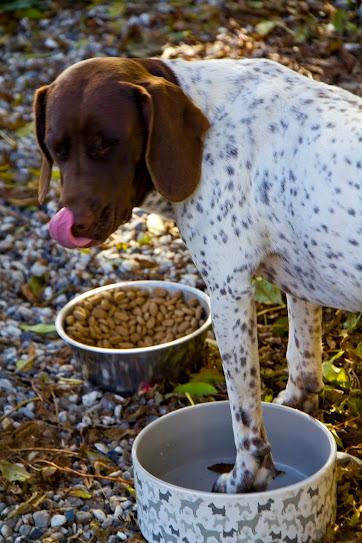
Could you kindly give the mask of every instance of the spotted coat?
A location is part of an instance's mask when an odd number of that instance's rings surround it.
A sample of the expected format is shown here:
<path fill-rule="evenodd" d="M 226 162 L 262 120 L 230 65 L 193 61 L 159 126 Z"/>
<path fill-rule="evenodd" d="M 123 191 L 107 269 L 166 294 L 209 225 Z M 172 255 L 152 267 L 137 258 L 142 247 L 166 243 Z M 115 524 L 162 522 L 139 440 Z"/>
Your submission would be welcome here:
<path fill-rule="evenodd" d="M 321 305 L 353 311 L 362 310 L 362 100 L 347 91 L 314 81 L 270 60 L 249 60 L 165 61 L 176 76 L 183 90 L 208 118 L 210 125 L 204 144 L 201 180 L 196 190 L 187 200 L 173 205 L 173 211 L 182 236 L 208 288 L 211 298 L 213 323 L 223 362 L 231 408 L 237 456 L 234 471 L 220 477 L 215 490 L 231 492 L 264 488 L 274 473 L 270 450 L 262 419 L 253 276 L 259 274 L 274 282 L 287 294 L 290 332 L 287 355 L 289 366 L 289 379 L 286 389 L 276 401 L 311 411 L 315 409 L 322 386 L 321 363 Z M 157 198 L 154 193 L 145 203 L 155 211 Z"/>

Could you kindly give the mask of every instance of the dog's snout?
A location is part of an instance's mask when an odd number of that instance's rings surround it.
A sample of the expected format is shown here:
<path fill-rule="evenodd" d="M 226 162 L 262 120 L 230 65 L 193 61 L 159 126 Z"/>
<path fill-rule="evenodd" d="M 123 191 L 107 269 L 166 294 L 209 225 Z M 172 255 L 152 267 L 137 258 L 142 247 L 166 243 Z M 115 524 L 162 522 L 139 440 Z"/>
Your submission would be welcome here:
<path fill-rule="evenodd" d="M 74 236 L 82 236 L 87 233 L 89 229 L 94 226 L 95 220 L 95 215 L 93 211 L 89 209 L 73 209 L 74 221 L 72 229 Z"/>

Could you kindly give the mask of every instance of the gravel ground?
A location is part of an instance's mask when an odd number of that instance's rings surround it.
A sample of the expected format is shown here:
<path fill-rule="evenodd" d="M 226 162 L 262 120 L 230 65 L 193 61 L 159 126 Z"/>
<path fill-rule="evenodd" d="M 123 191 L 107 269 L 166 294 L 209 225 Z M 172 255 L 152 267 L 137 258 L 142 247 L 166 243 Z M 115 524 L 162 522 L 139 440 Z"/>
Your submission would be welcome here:
<path fill-rule="evenodd" d="M 0 451 L 14 451 L 8 458 L 19 463 L 17 474 L 3 463 L 3 478 L 0 482 L 0 542 L 94 542 L 143 541 L 137 528 L 130 453 L 134 437 L 140 429 L 156 417 L 188 403 L 183 397 L 166 393 L 162 387 L 143 391 L 129 398 L 101 392 L 83 381 L 80 369 L 67 347 L 54 334 L 35 333 L 25 328 L 29 325 L 52 324 L 59 309 L 76 294 L 96 286 L 125 279 L 167 279 L 205 288 L 173 223 L 136 209 L 131 222 L 115 233 L 101 248 L 78 251 L 64 250 L 48 239 L 47 222 L 57 209 L 55 184 L 45 205 L 38 208 L 34 189 L 39 168 L 39 156 L 32 131 L 31 101 L 34 89 L 50 81 L 65 67 L 79 60 L 97 55 L 148 56 L 164 53 L 168 57 L 180 57 L 268 56 L 327 81 L 335 81 L 361 94 L 361 69 L 356 62 L 359 44 L 348 40 L 342 54 L 329 62 L 314 58 L 310 47 L 308 56 L 298 45 L 293 52 L 287 42 L 282 46 L 277 36 L 268 48 L 262 38 L 255 39 L 253 17 L 242 29 L 228 15 L 216 20 L 214 15 L 222 2 L 211 1 L 207 12 L 202 2 L 189 3 L 186 21 L 179 2 L 129 2 L 125 12 L 123 2 L 95 3 L 90 7 L 70 8 L 67 2 L 54 3 L 54 9 L 31 17 L 0 17 L 0 292 Z M 284 356 L 286 341 L 261 330 L 261 340 L 274 349 L 274 357 Z M 218 400 L 226 395 L 221 384 Z M 194 22 L 197 17 L 205 18 L 203 25 Z M 187 39 L 190 26 L 194 37 Z"/>

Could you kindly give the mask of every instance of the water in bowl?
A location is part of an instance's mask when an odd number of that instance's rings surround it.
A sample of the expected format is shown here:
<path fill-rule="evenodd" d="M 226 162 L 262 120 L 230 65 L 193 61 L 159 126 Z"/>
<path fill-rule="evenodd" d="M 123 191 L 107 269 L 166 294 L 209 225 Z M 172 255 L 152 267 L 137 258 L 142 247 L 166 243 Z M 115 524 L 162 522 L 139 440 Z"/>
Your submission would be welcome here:
<path fill-rule="evenodd" d="M 168 483 L 192 490 L 210 492 L 214 483 L 218 476 L 218 474 L 208 468 L 216 464 L 234 464 L 234 459 L 229 457 L 225 459 L 216 458 L 214 462 L 210 462 L 210 457 L 203 459 L 190 460 L 161 475 L 162 480 Z M 275 460 L 276 469 L 281 472 L 276 478 L 269 483 L 267 490 L 273 490 L 291 485 L 305 479 L 308 476 L 295 468 L 295 467 L 281 463 Z"/>

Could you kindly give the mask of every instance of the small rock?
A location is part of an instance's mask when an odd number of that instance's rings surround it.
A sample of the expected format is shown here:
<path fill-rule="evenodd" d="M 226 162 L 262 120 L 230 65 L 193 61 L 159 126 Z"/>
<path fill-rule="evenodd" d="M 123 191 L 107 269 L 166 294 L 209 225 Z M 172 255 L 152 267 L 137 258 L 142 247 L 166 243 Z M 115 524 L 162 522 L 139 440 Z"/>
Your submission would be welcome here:
<path fill-rule="evenodd" d="M 0 531 L 2 536 L 6 538 L 11 536 L 12 532 L 12 531 L 11 527 L 4 523 L 1 527 Z"/>
<path fill-rule="evenodd" d="M 55 40 L 49 37 L 45 40 L 44 44 L 47 48 L 51 49 L 55 49 L 59 46 L 58 45 L 55 41 Z"/>
<path fill-rule="evenodd" d="M 108 447 L 106 446 L 102 443 L 95 443 L 94 445 L 97 450 L 106 455 L 108 452 Z"/>
<path fill-rule="evenodd" d="M 19 529 L 19 534 L 24 537 L 30 536 L 29 535 L 32 529 L 32 527 L 26 524 L 23 524 Z"/>
<path fill-rule="evenodd" d="M 65 513 L 64 513 L 67 520 L 67 522 L 71 523 L 74 522 L 75 518 L 75 514 L 73 509 L 68 509 L 70 510 L 65 511 Z"/>
<path fill-rule="evenodd" d="M 47 271 L 47 267 L 41 264 L 36 262 L 37 263 L 34 263 L 30 270 L 30 271 L 33 276 L 37 276 L 40 277 L 44 275 Z"/>
<path fill-rule="evenodd" d="M 33 528 L 32 528 L 30 533 L 28 536 L 30 540 L 36 541 L 40 541 L 42 536 L 44 532 L 44 529 L 42 528 L 35 527 Z"/>
<path fill-rule="evenodd" d="M 63 526 L 65 523 L 66 525 L 67 520 L 65 516 L 61 514 L 55 514 L 51 519 L 51 527 L 55 528 L 58 527 Z"/>
<path fill-rule="evenodd" d="M 127 538 L 128 536 L 123 532 L 119 531 L 117 532 L 117 536 L 121 541 L 125 541 Z"/>
<path fill-rule="evenodd" d="M 49 512 L 45 510 L 41 510 L 33 513 L 33 517 L 34 523 L 36 527 L 45 528 L 48 526 L 49 522 Z"/>
<path fill-rule="evenodd" d="M 101 393 L 98 391 L 93 391 L 91 392 L 86 394 L 82 396 L 82 402 L 85 407 L 89 407 L 93 405 L 101 396 Z"/>
<path fill-rule="evenodd" d="M 115 515 L 113 515 L 115 519 L 120 520 L 122 519 L 123 511 L 122 505 L 118 504 L 115 509 L 114 514 Z"/>
<path fill-rule="evenodd" d="M 2 378 L 4 379 L 0 379 L 0 390 L 3 390 L 8 392 L 12 392 L 14 391 L 14 387 L 11 381 L 8 379 Z"/>
<path fill-rule="evenodd" d="M 90 522 L 92 518 L 92 514 L 90 512 L 86 511 L 77 511 L 75 514 L 76 520 L 77 522 L 82 524 L 86 524 Z"/>
<path fill-rule="evenodd" d="M 156 235 L 160 236 L 166 234 L 167 230 L 163 220 L 162 219 L 159 215 L 152 213 L 148 215 L 147 220 L 147 228 L 150 233 Z"/>
<path fill-rule="evenodd" d="M 105 521 L 106 517 L 106 516 L 103 510 L 97 509 L 93 509 L 91 510 L 94 516 L 98 521 L 102 523 Z"/>

